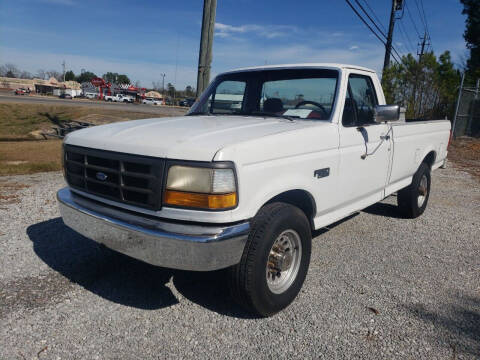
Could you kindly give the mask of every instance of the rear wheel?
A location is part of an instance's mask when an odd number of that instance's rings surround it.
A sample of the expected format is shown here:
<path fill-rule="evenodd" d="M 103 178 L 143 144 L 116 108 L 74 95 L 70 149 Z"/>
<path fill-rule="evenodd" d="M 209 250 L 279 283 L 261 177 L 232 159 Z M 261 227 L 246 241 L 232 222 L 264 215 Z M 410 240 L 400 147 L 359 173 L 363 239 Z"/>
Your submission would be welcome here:
<path fill-rule="evenodd" d="M 263 207 L 252 221 L 252 228 L 243 253 L 240 263 L 230 268 L 230 287 L 233 298 L 248 310 L 262 317 L 270 316 L 287 307 L 297 296 L 303 284 L 309 267 L 311 248 L 311 234 L 310 225 L 304 213 L 297 207 L 283 203 L 272 203 Z"/>
<path fill-rule="evenodd" d="M 406 217 L 415 218 L 423 214 L 426 208 L 428 202 L 430 191 L 431 179 L 430 168 L 427 163 L 422 163 L 413 177 L 412 182 L 409 186 L 399 191 L 397 196 L 398 206 L 400 210 Z"/>

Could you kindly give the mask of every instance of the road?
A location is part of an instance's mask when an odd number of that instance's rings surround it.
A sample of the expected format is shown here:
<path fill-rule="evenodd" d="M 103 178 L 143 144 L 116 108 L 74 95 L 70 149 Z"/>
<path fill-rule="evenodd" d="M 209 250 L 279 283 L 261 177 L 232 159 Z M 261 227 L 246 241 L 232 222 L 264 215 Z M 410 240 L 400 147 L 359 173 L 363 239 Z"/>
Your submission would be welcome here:
<path fill-rule="evenodd" d="M 159 106 L 138 104 L 120 103 L 112 103 L 103 101 L 83 99 L 62 99 L 46 96 L 17 96 L 10 93 L 0 92 L 0 103 L 26 103 L 50 105 L 64 105 L 68 106 L 95 107 L 106 109 L 112 109 L 117 110 L 121 109 L 125 111 L 142 112 L 162 115 L 165 116 L 180 116 L 186 113 L 187 108 L 183 108 L 166 106 Z"/>
<path fill-rule="evenodd" d="M 7 359 L 171 359 L 259 359 L 478 359 L 480 355 L 480 182 L 466 173 L 450 167 L 435 172 L 432 178 L 432 192 L 426 212 L 415 220 L 399 217 L 394 196 L 326 229 L 316 232 L 312 250 L 312 261 L 304 287 L 295 302 L 284 311 L 269 319 L 255 319 L 235 304 L 227 294 L 223 272 L 197 273 L 170 270 L 149 265 L 110 251 L 101 252 L 95 244 L 66 227 L 60 219 L 54 193 L 65 184 L 59 172 L 0 178 L 0 359 Z"/>

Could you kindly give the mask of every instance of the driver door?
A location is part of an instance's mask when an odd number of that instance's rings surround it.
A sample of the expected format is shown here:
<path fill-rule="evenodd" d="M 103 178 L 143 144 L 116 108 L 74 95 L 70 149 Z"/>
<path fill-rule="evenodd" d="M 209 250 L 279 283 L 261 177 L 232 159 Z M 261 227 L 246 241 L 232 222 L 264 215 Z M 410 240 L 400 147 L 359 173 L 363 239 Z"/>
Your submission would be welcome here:
<path fill-rule="evenodd" d="M 356 211 L 383 199 L 388 174 L 391 149 L 391 140 L 383 140 L 387 134 L 389 125 L 385 124 L 378 124 L 373 121 L 374 107 L 378 104 L 378 100 L 374 85 L 371 78 L 368 74 L 362 75 L 355 73 L 350 73 L 348 80 L 348 87 L 341 124 L 339 124 L 340 140 L 340 171 L 339 192 L 340 202 L 351 211 Z"/>

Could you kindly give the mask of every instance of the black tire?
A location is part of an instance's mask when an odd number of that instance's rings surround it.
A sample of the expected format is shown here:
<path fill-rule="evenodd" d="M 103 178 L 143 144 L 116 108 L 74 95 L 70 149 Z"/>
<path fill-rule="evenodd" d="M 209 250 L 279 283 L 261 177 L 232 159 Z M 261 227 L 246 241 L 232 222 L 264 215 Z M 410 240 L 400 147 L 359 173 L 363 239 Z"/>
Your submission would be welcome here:
<path fill-rule="evenodd" d="M 429 165 L 423 162 L 413 177 L 412 182 L 409 186 L 399 191 L 397 195 L 397 199 L 399 210 L 405 217 L 412 218 L 416 218 L 423 214 L 427 206 L 430 193 L 431 179 L 431 171 Z M 423 177 L 426 179 L 426 187 L 421 185 Z M 420 196 L 423 195 L 423 200 L 420 205 Z"/>
<path fill-rule="evenodd" d="M 297 296 L 303 284 L 309 267 L 311 250 L 311 231 L 309 221 L 303 212 L 297 207 L 284 203 L 278 202 L 264 205 L 251 222 L 251 229 L 240 263 L 229 269 L 230 288 L 233 299 L 247 310 L 261 317 L 268 317 L 287 307 Z M 271 291 L 267 282 L 267 264 L 272 246 L 277 238 L 287 230 L 292 230 L 299 235 L 301 247 L 298 271 L 291 284 L 282 293 L 275 293 Z"/>

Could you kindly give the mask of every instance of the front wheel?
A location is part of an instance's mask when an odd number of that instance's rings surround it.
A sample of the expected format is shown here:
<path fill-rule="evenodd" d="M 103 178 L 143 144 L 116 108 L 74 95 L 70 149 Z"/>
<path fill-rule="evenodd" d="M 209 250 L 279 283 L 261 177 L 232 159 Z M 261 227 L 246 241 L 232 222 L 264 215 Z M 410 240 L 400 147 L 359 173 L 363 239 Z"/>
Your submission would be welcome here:
<path fill-rule="evenodd" d="M 287 307 L 297 296 L 303 284 L 309 267 L 311 250 L 311 233 L 309 221 L 303 212 L 297 207 L 284 203 L 271 203 L 262 208 L 252 221 L 252 227 L 240 263 L 230 268 L 230 287 L 233 298 L 248 310 L 262 317 L 270 316 Z"/>
<path fill-rule="evenodd" d="M 412 182 L 409 186 L 399 191 L 397 195 L 397 200 L 399 209 L 407 218 L 415 218 L 423 214 L 426 208 L 428 201 L 430 192 L 431 180 L 430 168 L 427 163 L 422 163 L 413 177 Z"/>

